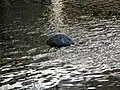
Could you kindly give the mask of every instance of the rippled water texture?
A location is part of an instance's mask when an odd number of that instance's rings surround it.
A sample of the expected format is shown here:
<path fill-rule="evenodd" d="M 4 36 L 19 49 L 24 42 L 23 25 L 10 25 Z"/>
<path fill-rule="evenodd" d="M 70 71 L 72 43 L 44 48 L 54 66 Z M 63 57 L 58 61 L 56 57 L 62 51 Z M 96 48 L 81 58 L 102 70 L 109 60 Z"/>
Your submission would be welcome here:
<path fill-rule="evenodd" d="M 80 15 L 77 9 L 73 8 L 68 8 L 69 3 L 65 2 L 62 0 L 52 0 L 52 5 L 41 5 L 37 4 L 29 5 L 25 5 L 21 6 L 17 5 L 11 10 L 11 9 L 5 11 L 2 20 L 4 21 L 0 25 L 0 32 L 1 36 L 0 41 L 0 55 L 1 59 L 0 66 L 0 90 L 59 90 L 120 90 L 120 20 L 114 16 L 108 19 L 102 18 L 93 17 L 89 15 Z M 52 35 L 58 33 L 63 33 L 68 35 L 72 38 L 75 43 L 76 44 L 71 46 L 60 48 L 61 49 L 51 48 L 46 45 L 46 40 Z"/>

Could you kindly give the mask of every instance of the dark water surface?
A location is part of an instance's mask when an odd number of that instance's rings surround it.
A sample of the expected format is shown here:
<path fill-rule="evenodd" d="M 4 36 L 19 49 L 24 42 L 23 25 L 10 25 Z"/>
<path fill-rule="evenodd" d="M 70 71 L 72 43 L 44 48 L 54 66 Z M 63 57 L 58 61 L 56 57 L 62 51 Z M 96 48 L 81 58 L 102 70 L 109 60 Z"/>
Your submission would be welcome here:
<path fill-rule="evenodd" d="M 78 13 L 77 9 L 73 8 L 68 8 L 69 4 L 64 2 L 61 0 L 52 0 L 52 5 L 42 5 L 38 4 L 26 5 L 15 5 L 13 9 L 5 10 L 1 20 L 2 22 L 0 25 L 0 55 L 1 59 L 0 64 L 0 90 L 60 90 L 120 90 L 120 20 L 113 16 L 109 19 L 93 17 L 89 15 L 82 15 Z M 52 35 L 57 33 L 64 33 L 72 37 L 75 44 L 71 46 L 58 49 L 52 48 L 46 45 L 46 40 Z"/>

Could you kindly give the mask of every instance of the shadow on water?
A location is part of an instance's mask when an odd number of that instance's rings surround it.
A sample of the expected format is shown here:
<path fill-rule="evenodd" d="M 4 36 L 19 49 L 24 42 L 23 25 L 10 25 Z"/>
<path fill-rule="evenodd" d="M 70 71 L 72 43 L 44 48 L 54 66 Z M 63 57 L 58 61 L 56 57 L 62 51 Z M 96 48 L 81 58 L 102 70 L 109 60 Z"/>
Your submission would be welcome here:
<path fill-rule="evenodd" d="M 1 11 L 4 13 L 1 17 L 0 32 L 0 90 L 120 90 L 120 46 L 120 27 L 119 12 L 114 8 L 119 8 L 119 1 L 115 0 L 112 4 L 110 2 L 113 2 L 113 0 L 103 2 L 103 0 L 96 2 L 93 0 L 85 0 L 85 2 L 80 0 L 69 0 L 71 1 L 65 0 L 66 1 L 60 0 L 52 0 L 50 5 L 43 5 L 38 3 L 30 4 L 14 4 L 11 8 Z M 51 48 L 46 45 L 46 41 L 49 37 L 56 33 L 63 33 L 67 34 L 73 38 L 75 45 L 67 47 L 63 47 L 59 49 Z M 107 6 L 108 11 L 104 12 Z M 109 15 L 109 18 L 105 18 Z M 90 3 L 93 1 L 95 3 Z M 112 5 L 114 6 L 112 9 Z M 100 8 L 103 7 L 104 9 Z"/>

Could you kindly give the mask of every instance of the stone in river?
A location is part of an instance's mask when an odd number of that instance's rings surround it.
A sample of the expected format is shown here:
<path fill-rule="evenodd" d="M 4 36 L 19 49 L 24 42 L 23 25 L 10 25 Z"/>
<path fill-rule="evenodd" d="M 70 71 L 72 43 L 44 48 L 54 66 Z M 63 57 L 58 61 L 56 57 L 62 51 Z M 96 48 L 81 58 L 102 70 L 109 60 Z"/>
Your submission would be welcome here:
<path fill-rule="evenodd" d="M 64 34 L 57 34 L 53 36 L 47 40 L 47 45 L 49 45 L 51 47 L 56 47 L 60 48 L 61 47 L 70 46 L 71 44 L 75 44 L 74 43 L 70 37 Z"/>

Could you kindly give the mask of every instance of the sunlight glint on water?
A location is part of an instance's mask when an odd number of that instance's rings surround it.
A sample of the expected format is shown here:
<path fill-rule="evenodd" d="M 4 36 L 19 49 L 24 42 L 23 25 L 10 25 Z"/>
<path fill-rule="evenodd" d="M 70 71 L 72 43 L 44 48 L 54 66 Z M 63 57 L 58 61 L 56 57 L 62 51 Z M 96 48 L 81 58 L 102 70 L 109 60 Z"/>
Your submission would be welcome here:
<path fill-rule="evenodd" d="M 53 25 L 55 32 L 56 33 L 64 33 L 65 32 L 64 29 L 63 25 L 64 27 L 63 18 L 64 20 L 63 16 L 64 17 L 62 8 L 65 6 L 62 4 L 62 0 L 52 0 L 52 6 L 53 4 L 52 8 L 53 14 L 52 12 L 50 21 L 51 25 Z"/>

